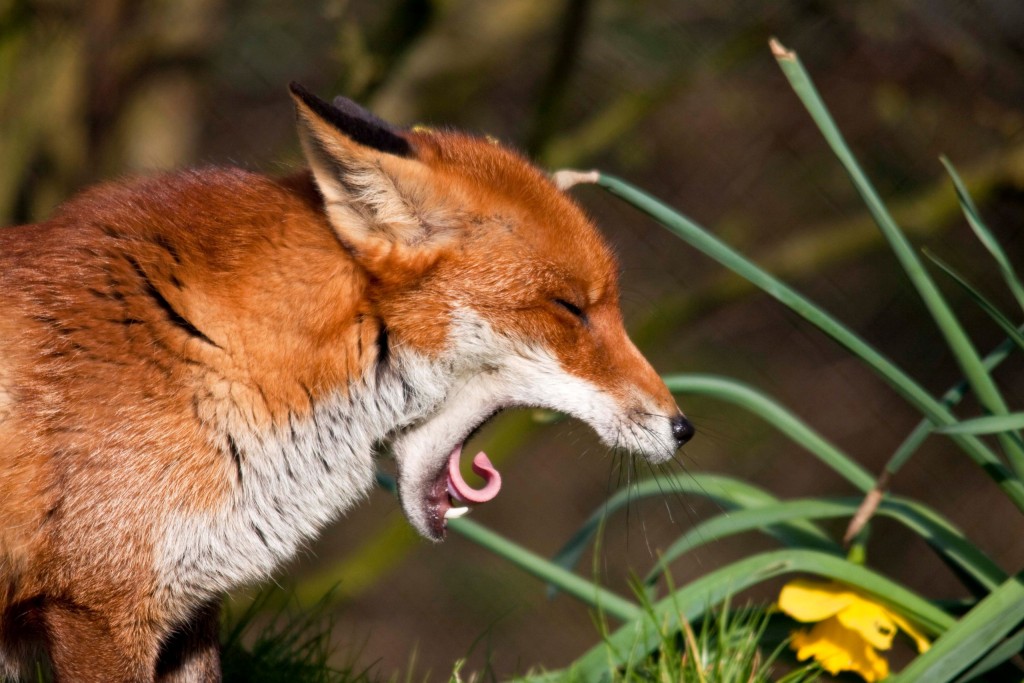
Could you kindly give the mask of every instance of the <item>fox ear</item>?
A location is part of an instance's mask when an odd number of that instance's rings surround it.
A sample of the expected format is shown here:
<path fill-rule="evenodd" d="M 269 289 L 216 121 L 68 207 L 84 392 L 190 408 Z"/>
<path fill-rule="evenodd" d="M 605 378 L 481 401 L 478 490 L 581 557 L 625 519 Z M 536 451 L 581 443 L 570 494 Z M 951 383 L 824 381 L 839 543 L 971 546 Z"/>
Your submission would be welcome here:
<path fill-rule="evenodd" d="M 435 190 L 430 168 L 419 160 L 414 145 L 404 131 L 379 118 L 347 98 L 339 97 L 330 105 L 295 82 L 290 89 L 297 111 L 299 132 L 304 151 L 324 200 L 329 219 L 341 240 L 361 259 L 407 251 L 414 246 L 418 249 L 442 239 L 454 230 L 454 214 L 443 199 L 444 193 Z"/>

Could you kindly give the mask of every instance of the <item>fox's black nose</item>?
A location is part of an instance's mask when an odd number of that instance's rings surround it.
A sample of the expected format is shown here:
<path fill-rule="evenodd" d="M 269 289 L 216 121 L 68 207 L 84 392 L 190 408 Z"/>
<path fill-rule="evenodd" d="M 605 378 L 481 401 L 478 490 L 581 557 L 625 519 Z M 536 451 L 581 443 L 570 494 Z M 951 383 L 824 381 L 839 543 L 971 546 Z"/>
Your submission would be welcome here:
<path fill-rule="evenodd" d="M 681 446 L 688 442 L 694 435 L 696 431 L 692 424 L 681 413 L 675 417 L 671 419 L 671 427 L 673 436 L 678 446 Z"/>

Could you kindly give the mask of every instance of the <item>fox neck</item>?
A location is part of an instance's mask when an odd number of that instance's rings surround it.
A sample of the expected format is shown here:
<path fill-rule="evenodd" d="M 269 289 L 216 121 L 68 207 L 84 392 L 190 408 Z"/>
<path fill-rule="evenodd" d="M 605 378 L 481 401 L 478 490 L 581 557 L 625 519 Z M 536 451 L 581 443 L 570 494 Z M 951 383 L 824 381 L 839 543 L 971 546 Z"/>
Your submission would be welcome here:
<path fill-rule="evenodd" d="M 165 532 L 168 540 L 158 570 L 164 604 L 186 610 L 195 607 L 195 586 L 202 586 L 209 597 L 266 576 L 327 524 L 365 497 L 373 485 L 376 449 L 391 435 L 433 411 L 445 398 L 446 386 L 437 364 L 416 354 L 392 351 L 385 364 L 370 366 L 348 387 L 323 394 L 303 417 L 291 416 L 284 422 L 256 432 L 246 427 L 229 430 L 226 435 L 237 478 L 227 498 L 216 510 L 172 517 Z"/>
<path fill-rule="evenodd" d="M 388 333 L 387 320 L 377 316 L 365 277 L 332 238 L 325 240 L 327 225 L 309 220 L 286 233 L 291 242 L 268 251 L 264 241 L 253 241 L 252 265 L 238 258 L 238 271 L 217 279 L 231 288 L 220 296 L 225 302 L 244 301 L 247 306 L 231 308 L 232 316 L 210 314 L 229 310 L 209 294 L 194 308 L 182 301 L 183 311 L 217 346 L 191 341 L 185 350 L 195 356 L 199 383 L 193 408 L 211 446 L 219 452 L 225 493 L 212 508 L 189 507 L 168 516 L 157 571 L 165 605 L 193 608 L 198 585 L 207 597 L 266 576 L 327 524 L 367 495 L 374 482 L 375 452 L 382 442 L 434 411 L 445 399 L 453 379 L 445 360 L 416 352 Z M 302 273 L 302 278 L 276 278 L 278 272 Z M 276 299 L 301 303 L 287 309 L 275 304 Z"/>

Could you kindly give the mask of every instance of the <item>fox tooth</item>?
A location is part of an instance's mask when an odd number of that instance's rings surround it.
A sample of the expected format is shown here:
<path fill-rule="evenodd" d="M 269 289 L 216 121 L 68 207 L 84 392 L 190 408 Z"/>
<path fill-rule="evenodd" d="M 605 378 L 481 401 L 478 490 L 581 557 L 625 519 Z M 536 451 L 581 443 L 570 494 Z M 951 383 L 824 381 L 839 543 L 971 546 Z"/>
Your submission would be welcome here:
<path fill-rule="evenodd" d="M 455 519 L 465 515 L 470 511 L 470 507 L 452 507 L 445 512 L 444 517 L 446 520 L 451 519 Z"/>

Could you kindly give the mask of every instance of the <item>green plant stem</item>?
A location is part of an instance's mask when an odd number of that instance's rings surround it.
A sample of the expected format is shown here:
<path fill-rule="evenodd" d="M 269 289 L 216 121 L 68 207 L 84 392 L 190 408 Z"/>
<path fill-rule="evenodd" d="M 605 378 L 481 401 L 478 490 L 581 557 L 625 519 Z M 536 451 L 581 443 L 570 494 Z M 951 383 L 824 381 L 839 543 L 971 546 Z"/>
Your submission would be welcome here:
<path fill-rule="evenodd" d="M 770 248 L 751 255 L 753 259 L 778 277 L 792 282 L 861 258 L 870 258 L 885 241 L 870 215 L 857 214 L 806 226 L 801 232 Z M 688 282 L 686 287 L 665 295 L 656 301 L 648 314 L 631 326 L 631 336 L 640 348 L 655 348 L 682 326 L 756 290 L 752 284 L 726 271 L 718 271 L 703 281 Z M 950 231 L 949 225 L 962 215 L 961 205 L 955 197 L 951 197 L 945 179 L 932 183 L 924 190 L 890 202 L 890 210 L 909 236 L 937 240 Z M 1020 190 L 1022 177 L 1017 169 L 1024 167 L 1024 144 L 973 164 L 968 173 L 968 181 L 976 195 L 991 195 L 997 186 Z M 745 223 L 753 220 L 748 210 L 741 210 L 730 221 Z"/>
<path fill-rule="evenodd" d="M 823 331 L 863 360 L 899 394 L 935 424 L 948 425 L 957 421 L 952 413 L 891 361 L 808 299 L 765 271 L 692 221 L 650 195 L 615 177 L 600 173 L 597 184 L 653 218 L 692 246 L 754 284 Z M 979 438 L 969 435 L 952 435 L 952 439 L 997 483 L 1018 508 L 1024 511 L 1024 485 Z"/>
<path fill-rule="evenodd" d="M 658 566 L 645 576 L 644 583 L 651 584 L 665 572 L 668 566 L 683 554 L 696 548 L 734 534 L 763 529 L 770 526 L 795 520 L 817 521 L 822 519 L 848 517 L 854 514 L 860 502 L 854 498 L 809 498 L 790 500 L 727 511 L 696 524 L 671 544 L 662 554 Z M 992 560 L 966 538 L 961 531 L 933 511 L 911 499 L 891 497 L 880 503 L 875 514 L 890 517 L 905 526 L 927 542 L 938 553 L 988 591 L 994 590 L 1007 579 L 1007 574 Z"/>
<path fill-rule="evenodd" d="M 692 495 L 708 499 L 723 509 L 750 508 L 779 503 L 778 499 L 767 492 L 742 480 L 706 472 L 687 472 L 678 474 L 643 479 L 617 492 L 593 512 L 584 523 L 555 556 L 553 561 L 568 571 L 576 566 L 581 558 L 585 548 L 597 535 L 605 519 L 627 507 L 652 497 Z M 842 548 L 832 541 L 828 534 L 814 524 L 805 520 L 795 520 L 784 524 L 764 526 L 764 532 L 774 536 L 786 545 L 813 549 L 837 555 L 842 555 Z"/>
<path fill-rule="evenodd" d="M 943 156 L 940 160 L 951 177 L 964 215 L 975 234 L 997 262 L 1004 280 L 1020 307 L 1024 312 L 1024 287 L 1021 283 L 1003 249 L 981 218 L 980 213 L 955 167 Z"/>
<path fill-rule="evenodd" d="M 933 423 L 927 419 L 923 419 L 900 445 L 886 464 L 884 471 L 894 476 L 908 459 L 913 455 L 934 429 Z M 1008 338 L 995 347 L 983 360 L 987 371 L 991 371 L 1006 359 L 1015 346 L 1014 340 Z M 966 381 L 960 381 L 944 393 L 941 398 L 941 403 L 947 407 L 956 406 L 971 387 Z"/>
<path fill-rule="evenodd" d="M 892 478 L 913 455 L 935 430 L 935 425 L 926 418 L 920 421 L 889 458 L 872 491 L 866 496 L 857 513 L 851 521 L 846 534 L 846 538 L 851 538 L 869 521 L 874 512 L 875 507 L 887 488 Z M 987 372 L 991 372 L 996 367 L 1007 357 L 1016 344 L 1014 338 L 1008 338 L 991 351 L 983 360 Z M 969 383 L 962 380 L 943 394 L 939 401 L 948 408 L 957 405 L 970 388 Z"/>
<path fill-rule="evenodd" d="M 477 523 L 465 518 L 449 520 L 449 529 L 487 549 L 543 581 L 620 621 L 627 622 L 639 618 L 643 612 L 639 606 L 600 586 L 563 569 L 549 560 L 509 540 Z"/>
<path fill-rule="evenodd" d="M 1024 350 L 1024 335 L 1017 328 L 1007 315 L 1002 312 L 992 301 L 973 286 L 959 273 L 941 259 L 925 249 L 925 253 L 932 261 L 938 267 L 964 290 L 971 299 L 997 324 L 1020 349 Z"/>
<path fill-rule="evenodd" d="M 795 415 L 767 396 L 751 387 L 735 380 L 709 375 L 688 374 L 684 375 L 668 375 L 663 378 L 671 392 L 705 395 L 732 403 L 753 412 L 808 451 L 860 490 L 866 492 L 874 486 L 874 479 L 868 471 L 825 439 Z"/>
<path fill-rule="evenodd" d="M 626 623 L 640 618 L 643 612 L 640 606 L 592 582 L 582 578 L 522 546 L 466 518 L 448 520 L 448 529 L 483 547 L 530 574 L 608 615 Z M 388 475 L 377 473 L 377 484 L 394 494 L 396 490 L 394 480 Z"/>
<path fill-rule="evenodd" d="M 986 370 L 978 352 L 920 261 L 915 251 L 888 211 L 878 194 L 855 159 L 808 74 L 796 54 L 773 42 L 773 51 L 784 74 L 848 174 L 876 222 L 888 241 L 892 250 L 931 314 L 972 388 L 985 409 L 995 415 L 1005 415 L 1009 410 L 993 379 Z M 1024 477 L 1024 450 L 1018 438 L 1011 434 L 999 434 L 997 438 L 1005 451 L 1018 477 Z"/>

